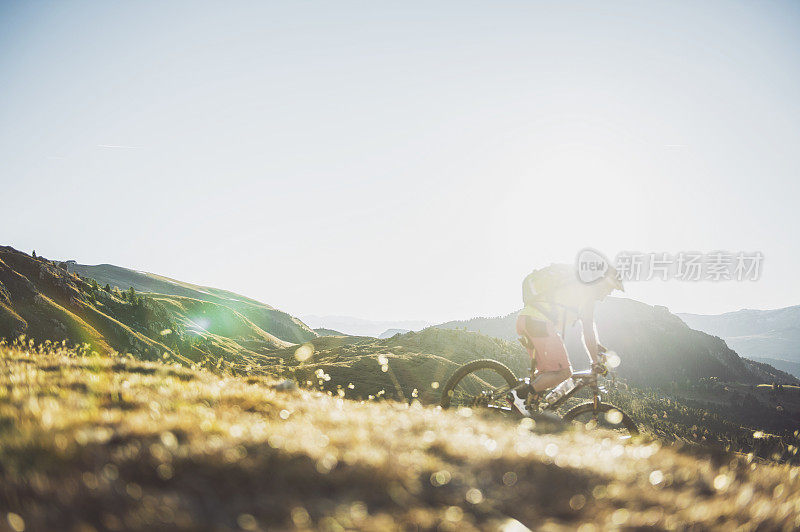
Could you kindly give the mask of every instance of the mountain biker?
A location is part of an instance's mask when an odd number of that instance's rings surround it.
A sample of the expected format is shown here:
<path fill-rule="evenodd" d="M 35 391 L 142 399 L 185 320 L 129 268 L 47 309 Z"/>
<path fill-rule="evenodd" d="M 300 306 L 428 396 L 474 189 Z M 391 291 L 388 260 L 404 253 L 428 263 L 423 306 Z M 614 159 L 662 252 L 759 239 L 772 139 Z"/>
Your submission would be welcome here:
<path fill-rule="evenodd" d="M 572 370 L 563 339 L 565 329 L 578 321 L 582 323 L 583 342 L 591 359 L 592 369 L 602 374 L 606 373 L 603 357 L 605 349 L 598 341 L 594 318 L 595 303 L 603 299 L 615 290 L 625 291 L 616 270 L 609 265 L 600 278 L 590 283 L 581 282 L 572 266 L 559 264 L 552 264 L 547 267 L 533 272 L 523 279 L 523 299 L 525 306 L 518 316 L 516 328 L 522 342 L 532 359 L 536 361 L 530 383 L 518 386 L 509 393 L 508 401 L 524 415 L 531 415 L 528 406 L 539 402 L 543 391 L 553 388 L 570 377 Z"/>

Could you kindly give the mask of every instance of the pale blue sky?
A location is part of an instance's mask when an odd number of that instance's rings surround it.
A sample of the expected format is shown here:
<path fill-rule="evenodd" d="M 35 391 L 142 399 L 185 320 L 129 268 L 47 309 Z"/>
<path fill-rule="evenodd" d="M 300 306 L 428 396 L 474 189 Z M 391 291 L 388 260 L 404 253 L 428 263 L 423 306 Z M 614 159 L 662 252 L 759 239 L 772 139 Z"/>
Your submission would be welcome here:
<path fill-rule="evenodd" d="M 112 263 L 241 292 L 296 314 L 346 314 L 369 318 L 442 320 L 508 313 L 520 305 L 520 280 L 531 269 L 555 261 L 571 261 L 579 249 L 590 245 L 613 256 L 618 250 L 665 251 L 730 249 L 765 253 L 763 278 L 757 283 L 630 283 L 629 296 L 680 311 L 705 313 L 800 304 L 798 225 L 800 118 L 800 3 L 596 2 L 581 3 L 497 2 L 4 2 L 0 4 L 0 242 L 53 258 Z"/>

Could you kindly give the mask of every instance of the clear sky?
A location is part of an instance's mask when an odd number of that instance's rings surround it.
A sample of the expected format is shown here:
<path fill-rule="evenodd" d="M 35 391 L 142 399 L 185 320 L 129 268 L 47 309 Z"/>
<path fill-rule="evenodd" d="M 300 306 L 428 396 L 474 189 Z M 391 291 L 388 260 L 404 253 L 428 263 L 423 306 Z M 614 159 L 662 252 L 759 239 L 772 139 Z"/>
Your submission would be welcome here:
<path fill-rule="evenodd" d="M 520 306 L 520 281 L 531 269 L 557 261 L 571 263 L 579 249 L 590 245 L 612 256 L 620 250 L 663 251 L 702 250 L 760 251 L 765 255 L 761 281 L 746 283 L 641 282 L 628 284 L 629 296 L 682 312 L 714 313 L 743 308 L 773 308 L 800 303 L 800 222 L 800 2 L 411 2 L 0 2 L 0 243 L 57 259 L 116 264 L 237 291 L 296 314 L 344 314 L 376 319 L 446 320 L 508 313 Z"/>

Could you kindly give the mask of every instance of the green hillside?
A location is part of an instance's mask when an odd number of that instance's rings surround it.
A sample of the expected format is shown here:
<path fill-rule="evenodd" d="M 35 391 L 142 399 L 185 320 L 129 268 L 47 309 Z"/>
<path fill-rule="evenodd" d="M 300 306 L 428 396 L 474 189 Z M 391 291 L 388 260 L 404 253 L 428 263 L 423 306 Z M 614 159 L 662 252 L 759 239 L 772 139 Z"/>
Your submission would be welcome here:
<path fill-rule="evenodd" d="M 81 265 L 71 261 L 67 263 L 68 271 L 86 278 L 94 279 L 102 286 L 106 284 L 119 287 L 123 291 L 132 286 L 136 291 L 208 302 L 222 307 L 226 307 L 242 315 L 262 330 L 285 342 L 301 343 L 317 336 L 315 332 L 298 319 L 282 311 L 250 298 L 224 290 L 182 282 L 155 274 L 137 271 L 108 264 L 94 265 Z"/>
<path fill-rule="evenodd" d="M 602 432 L 584 432 L 577 427 L 551 434 L 533 422 L 481 416 L 469 410 L 443 411 L 414 403 L 358 402 L 300 389 L 292 389 L 265 377 L 234 377 L 118 357 L 85 356 L 63 349 L 41 353 L 0 345 L 0 454 L 3 466 L 0 511 L 12 530 L 274 530 L 294 528 L 310 530 L 494 530 L 699 529 L 787 530 L 800 527 L 800 468 L 757 463 L 745 456 L 672 447 L 645 439 L 621 444 Z"/>
<path fill-rule="evenodd" d="M 126 348 L 137 351 L 144 358 L 159 358 L 164 352 L 171 353 L 171 349 L 162 343 L 158 336 L 154 337 L 140 322 L 142 317 L 147 317 L 153 328 L 163 327 L 159 331 L 169 326 L 168 317 L 145 305 L 138 306 L 113 293 L 94 291 L 89 283 L 67 273 L 62 269 L 47 261 L 33 258 L 10 248 L 0 248 L 0 337 L 12 339 L 23 334 L 41 341 L 68 341 L 72 344 L 86 344 L 101 353 L 107 353 L 114 349 Z"/>
<path fill-rule="evenodd" d="M 527 356 L 519 345 L 475 333 L 430 328 L 385 339 L 377 339 L 373 337 L 333 336 L 320 337 L 299 347 L 293 346 L 275 351 L 271 354 L 280 358 L 282 372 L 302 383 L 355 398 L 380 397 L 405 400 L 414 397 L 427 404 L 438 403 L 440 396 L 438 386 L 444 384 L 458 366 L 479 358 L 491 358 L 501 361 L 522 377 L 528 370 Z M 273 368 L 264 368 L 267 373 Z"/>
<path fill-rule="evenodd" d="M 138 358 L 149 360 L 166 358 L 188 363 L 213 365 L 244 366 L 255 363 L 269 363 L 269 352 L 291 345 L 262 329 L 244 315 L 220 302 L 180 296 L 138 292 L 102 286 L 98 281 L 67 272 L 64 267 L 40 257 L 35 258 L 7 247 L 0 248 L 0 338 L 14 339 L 21 335 L 40 342 L 66 342 L 70 345 L 87 345 L 87 349 L 106 354 L 116 351 L 134 353 Z"/>

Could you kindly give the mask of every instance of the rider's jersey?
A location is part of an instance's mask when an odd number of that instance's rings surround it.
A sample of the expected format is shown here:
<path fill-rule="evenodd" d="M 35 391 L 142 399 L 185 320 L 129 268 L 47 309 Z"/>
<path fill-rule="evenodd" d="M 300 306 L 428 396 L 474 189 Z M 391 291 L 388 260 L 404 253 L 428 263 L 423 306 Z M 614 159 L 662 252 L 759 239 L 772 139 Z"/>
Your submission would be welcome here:
<path fill-rule="evenodd" d="M 587 305 L 595 304 L 586 286 L 575 280 L 554 288 L 546 293 L 538 295 L 534 294 L 532 299 L 529 299 L 520 314 L 532 317 L 533 319 L 551 321 L 558 331 L 572 325 L 576 322 Z"/>

